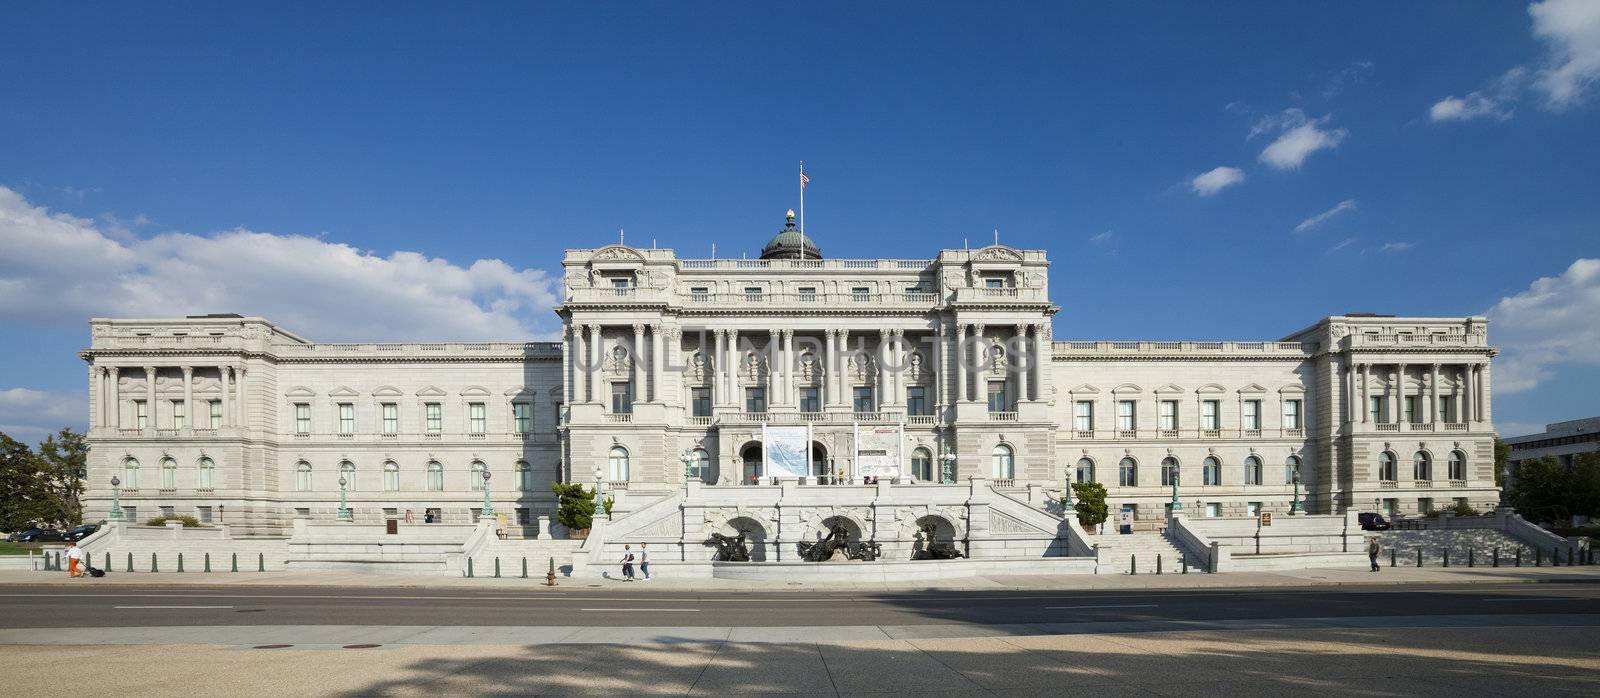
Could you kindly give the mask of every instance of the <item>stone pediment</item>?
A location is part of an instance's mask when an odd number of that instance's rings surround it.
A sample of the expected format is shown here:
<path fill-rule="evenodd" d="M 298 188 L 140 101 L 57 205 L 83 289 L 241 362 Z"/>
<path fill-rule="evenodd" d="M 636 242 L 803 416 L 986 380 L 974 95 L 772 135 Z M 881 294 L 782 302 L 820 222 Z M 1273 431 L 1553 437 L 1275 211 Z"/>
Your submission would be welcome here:
<path fill-rule="evenodd" d="M 1166 384 L 1154 390 L 1155 393 L 1160 394 L 1181 394 L 1186 392 L 1183 388 L 1175 384 Z"/>
<path fill-rule="evenodd" d="M 355 397 L 360 395 L 359 392 L 347 386 L 340 386 L 328 392 L 330 397 Z"/>
<path fill-rule="evenodd" d="M 372 395 L 379 397 L 399 397 L 403 395 L 402 391 L 395 387 L 391 386 L 383 386 L 373 391 Z"/>
<path fill-rule="evenodd" d="M 485 397 L 490 395 L 490 391 L 482 386 L 473 385 L 475 386 L 469 386 L 461 391 L 460 395 L 466 397 Z"/>
<path fill-rule="evenodd" d="M 447 395 L 447 392 L 435 386 L 430 385 L 417 390 L 416 395 L 420 397 L 443 397 Z"/>
<path fill-rule="evenodd" d="M 1218 394 L 1225 393 L 1226 389 L 1222 386 L 1217 384 L 1207 384 L 1196 389 L 1196 392 L 1200 394 Z"/>
<path fill-rule="evenodd" d="M 1073 394 L 1099 394 L 1099 389 L 1091 385 L 1086 384 L 1082 384 L 1073 388 L 1069 392 Z"/>
<path fill-rule="evenodd" d="M 1238 390 L 1239 393 L 1247 393 L 1254 394 L 1265 393 L 1266 389 L 1262 386 L 1258 384 L 1252 383 Z"/>
<path fill-rule="evenodd" d="M 308 398 L 316 396 L 316 392 L 305 386 L 297 386 L 285 392 L 286 397 L 297 398 Z"/>
<path fill-rule="evenodd" d="M 1279 389 L 1280 394 L 1286 394 L 1303 395 L 1307 392 L 1303 386 L 1297 385 L 1287 385 Z"/>
<path fill-rule="evenodd" d="M 634 249 L 624 245 L 610 245 L 596 251 L 590 259 L 597 261 L 633 261 L 644 262 L 644 256 Z"/>
<path fill-rule="evenodd" d="M 1019 262 L 1023 260 L 1023 255 L 1015 249 L 1004 245 L 991 245 L 980 250 L 972 256 L 975 261 L 1015 261 Z"/>
<path fill-rule="evenodd" d="M 1119 385 L 1111 391 L 1115 394 L 1133 394 L 1142 393 L 1143 389 L 1139 386 L 1130 383 Z"/>

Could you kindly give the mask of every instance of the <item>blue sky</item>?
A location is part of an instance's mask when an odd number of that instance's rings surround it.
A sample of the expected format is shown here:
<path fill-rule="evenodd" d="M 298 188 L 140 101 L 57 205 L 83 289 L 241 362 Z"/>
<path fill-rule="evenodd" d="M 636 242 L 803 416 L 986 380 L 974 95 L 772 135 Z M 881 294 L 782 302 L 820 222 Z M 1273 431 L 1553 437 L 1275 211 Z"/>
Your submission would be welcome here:
<path fill-rule="evenodd" d="M 1352 310 L 1441 316 L 1491 312 L 1491 340 L 1507 350 L 1496 366 L 1496 417 L 1506 431 L 1594 413 L 1600 361 L 1598 245 L 1600 2 L 1553 0 L 1543 3 L 1227 3 L 793 5 L 709 4 L 215 5 L 22 5 L 0 11 L 0 316 L 0 429 L 32 439 L 53 423 L 83 424 L 85 373 L 74 352 L 86 345 L 88 316 L 196 312 L 262 313 L 316 340 L 531 338 L 549 335 L 559 250 L 615 241 L 670 246 L 687 256 L 755 254 L 796 202 L 795 161 L 808 162 L 807 227 L 830 257 L 931 256 L 936 249 L 990 241 L 1050 251 L 1057 338 L 1274 339 L 1328 315 Z"/>

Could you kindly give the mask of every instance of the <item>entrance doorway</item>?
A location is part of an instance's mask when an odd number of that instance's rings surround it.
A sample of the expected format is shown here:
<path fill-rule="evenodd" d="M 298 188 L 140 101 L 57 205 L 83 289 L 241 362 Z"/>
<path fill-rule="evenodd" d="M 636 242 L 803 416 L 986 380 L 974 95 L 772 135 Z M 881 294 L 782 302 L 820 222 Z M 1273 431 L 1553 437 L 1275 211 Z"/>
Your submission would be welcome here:
<path fill-rule="evenodd" d="M 744 446 L 740 453 L 743 466 L 742 471 L 743 475 L 742 484 L 754 484 L 759 481 L 762 474 L 763 451 L 760 442 L 750 442 Z"/>
<path fill-rule="evenodd" d="M 811 470 L 814 480 L 817 484 L 828 484 L 832 482 L 832 476 L 829 465 L 826 448 L 819 442 L 813 441 L 811 445 Z"/>

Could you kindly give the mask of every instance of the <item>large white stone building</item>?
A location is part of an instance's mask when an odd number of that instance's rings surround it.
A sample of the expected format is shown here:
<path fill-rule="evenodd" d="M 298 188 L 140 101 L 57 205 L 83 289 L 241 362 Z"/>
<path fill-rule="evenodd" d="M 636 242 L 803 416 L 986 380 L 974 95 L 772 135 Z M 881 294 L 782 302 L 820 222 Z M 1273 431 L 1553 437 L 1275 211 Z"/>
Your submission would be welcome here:
<path fill-rule="evenodd" d="M 808 487 L 875 474 L 905 483 L 989 478 L 996 489 L 1060 486 L 1066 477 L 1104 483 L 1113 512 L 1132 509 L 1140 526 L 1154 525 L 1176 494 L 1189 516 L 1236 516 L 1259 511 L 1289 512 L 1298 490 L 1309 513 L 1379 510 L 1403 514 L 1462 500 L 1481 508 L 1494 504 L 1490 362 L 1485 319 L 1347 315 L 1324 318 L 1277 341 L 1057 341 L 1045 251 L 999 247 L 941 250 L 932 259 L 830 259 L 790 221 L 756 259 L 679 259 L 672 250 L 611 246 L 565 252 L 561 342 L 317 344 L 261 318 L 226 315 L 163 319 L 93 319 L 87 351 L 92 440 L 88 516 L 105 517 L 112 505 L 114 475 L 130 519 L 174 512 L 229 523 L 238 534 L 282 534 L 295 518 L 334 519 L 344 496 L 357 523 L 402 517 L 466 523 L 482 505 L 484 468 L 495 509 L 521 523 L 553 511 L 552 481 L 604 479 L 606 489 L 638 503 L 682 489 L 686 477 L 732 488 L 772 476 L 762 452 L 764 428 L 809 425 Z"/>

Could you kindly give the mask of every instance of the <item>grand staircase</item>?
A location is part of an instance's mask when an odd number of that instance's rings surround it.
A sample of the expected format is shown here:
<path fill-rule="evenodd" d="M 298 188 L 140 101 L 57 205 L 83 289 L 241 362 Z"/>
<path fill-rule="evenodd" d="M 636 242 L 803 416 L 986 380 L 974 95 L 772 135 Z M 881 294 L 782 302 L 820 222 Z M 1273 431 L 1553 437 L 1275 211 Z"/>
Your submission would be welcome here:
<path fill-rule="evenodd" d="M 1163 573 L 1181 573 L 1182 549 L 1164 533 L 1136 533 L 1130 534 L 1094 536 L 1090 538 L 1091 544 L 1099 544 L 1101 573 L 1128 574 L 1136 565 L 1138 574 L 1155 574 L 1157 567 L 1157 560 L 1159 555 Z M 1191 558 L 1189 562 L 1191 572 L 1204 572 L 1205 561 Z"/>
<path fill-rule="evenodd" d="M 1475 565 L 1490 565 L 1495 549 L 1499 550 L 1502 564 L 1510 564 L 1519 548 L 1522 552 L 1524 564 L 1533 564 L 1534 552 L 1529 545 L 1501 531 L 1492 529 L 1453 529 L 1449 530 L 1394 530 L 1377 533 L 1383 550 L 1380 555 L 1385 561 L 1393 550 L 1400 565 L 1416 564 L 1417 549 L 1421 548 L 1424 565 L 1442 565 L 1445 551 L 1449 551 L 1450 564 L 1464 566 L 1468 565 L 1468 555 L 1471 550 Z M 1551 550 L 1543 550 L 1542 555 L 1548 560 Z"/>

